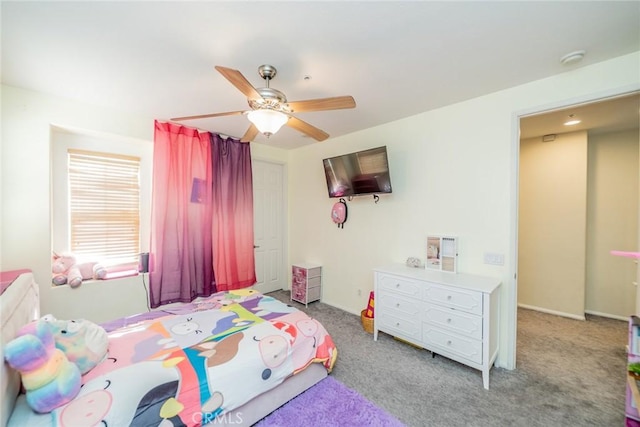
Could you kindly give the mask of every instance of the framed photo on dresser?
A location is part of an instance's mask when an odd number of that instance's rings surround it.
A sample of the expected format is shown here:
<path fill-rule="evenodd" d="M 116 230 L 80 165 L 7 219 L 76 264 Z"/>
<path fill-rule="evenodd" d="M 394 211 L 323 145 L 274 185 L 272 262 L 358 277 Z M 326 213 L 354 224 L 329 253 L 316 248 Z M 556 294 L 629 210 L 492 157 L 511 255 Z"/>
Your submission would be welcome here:
<path fill-rule="evenodd" d="M 457 247 L 457 237 L 449 236 L 432 235 L 427 237 L 427 260 L 425 266 L 428 269 L 457 273 L 457 258 L 458 254 Z"/>

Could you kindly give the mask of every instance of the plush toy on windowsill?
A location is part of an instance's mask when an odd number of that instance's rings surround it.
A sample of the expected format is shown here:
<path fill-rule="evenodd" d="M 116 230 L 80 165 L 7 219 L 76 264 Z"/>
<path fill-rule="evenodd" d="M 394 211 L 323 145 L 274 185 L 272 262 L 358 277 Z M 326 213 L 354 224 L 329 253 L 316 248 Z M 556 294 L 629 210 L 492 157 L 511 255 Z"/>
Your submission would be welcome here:
<path fill-rule="evenodd" d="M 103 265 L 97 262 L 93 262 L 77 263 L 74 255 L 70 253 L 60 253 L 62 254 L 53 253 L 52 271 L 53 275 L 52 282 L 57 285 L 67 284 L 72 287 L 77 287 L 81 284 L 83 280 L 96 279 L 105 279 L 107 271 Z"/>

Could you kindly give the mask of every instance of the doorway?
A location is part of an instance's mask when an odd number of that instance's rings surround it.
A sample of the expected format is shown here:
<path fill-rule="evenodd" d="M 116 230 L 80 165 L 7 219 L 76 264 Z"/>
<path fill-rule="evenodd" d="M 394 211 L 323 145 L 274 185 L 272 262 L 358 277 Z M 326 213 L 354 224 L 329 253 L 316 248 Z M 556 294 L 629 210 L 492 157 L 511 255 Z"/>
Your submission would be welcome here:
<path fill-rule="evenodd" d="M 638 112 L 640 108 L 640 94 L 631 94 L 586 104 L 573 106 L 521 119 L 519 185 L 518 272 L 519 284 L 518 305 L 571 318 L 584 319 L 584 314 L 588 313 L 625 320 L 635 309 L 635 264 L 610 256 L 611 249 L 637 250 L 638 242 Z"/>
<path fill-rule="evenodd" d="M 527 111 L 521 111 L 514 114 L 513 153 L 512 174 L 514 178 L 512 182 L 512 203 L 511 244 L 511 253 L 514 260 L 511 267 L 511 272 L 514 282 L 514 289 L 508 304 L 510 313 L 509 317 L 513 319 L 507 331 L 509 335 L 512 346 L 507 352 L 506 365 L 516 367 L 517 315 L 520 282 L 518 259 L 519 255 L 518 250 L 519 241 L 518 228 L 519 215 L 518 204 L 519 199 L 520 147 L 520 139 L 533 136 L 531 134 L 527 135 L 520 126 L 522 120 L 528 118 L 532 120 L 531 125 L 541 123 L 550 118 L 552 114 L 556 113 L 563 116 L 567 115 L 567 109 L 591 105 L 602 104 L 602 106 L 611 105 L 606 103 L 629 95 L 636 95 L 635 108 L 624 114 L 617 110 L 618 121 L 631 117 L 630 121 L 635 127 L 637 136 L 638 116 L 638 101 L 640 86 L 634 85 L 629 87 L 612 90 L 602 94 L 586 96 L 579 99 L 575 99 L 544 107 L 534 108 Z M 564 124 L 559 123 L 556 128 L 546 126 L 542 131 L 537 132 L 539 136 L 562 133 Z M 603 131 L 613 131 L 610 127 L 600 124 Z M 586 129 L 586 123 L 582 123 L 582 129 L 594 133 L 599 131 Z M 638 272 L 634 271 L 630 274 L 637 279 Z M 616 126 L 615 121 L 608 126 Z M 639 241 L 637 232 L 634 238 Z M 632 269 L 637 270 L 635 264 Z"/>

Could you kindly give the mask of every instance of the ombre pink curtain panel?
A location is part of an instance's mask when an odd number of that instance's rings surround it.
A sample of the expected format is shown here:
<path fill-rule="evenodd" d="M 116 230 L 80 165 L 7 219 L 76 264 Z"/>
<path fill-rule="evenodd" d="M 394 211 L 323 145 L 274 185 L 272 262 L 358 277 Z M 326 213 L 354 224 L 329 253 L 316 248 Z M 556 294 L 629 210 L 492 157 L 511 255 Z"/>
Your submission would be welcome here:
<path fill-rule="evenodd" d="M 171 123 L 163 123 L 156 121 L 154 135 L 154 154 L 152 194 L 151 249 L 149 261 L 150 285 L 149 299 L 151 307 L 174 302 L 188 302 L 199 296 L 208 296 L 216 291 L 213 272 L 212 253 L 212 191 L 211 134 Z"/>
<path fill-rule="evenodd" d="M 230 138 L 224 139 L 217 135 L 211 134 L 213 175 L 213 260 L 216 282 L 218 291 L 244 288 L 256 284 L 254 248 L 253 207 L 253 186 L 250 149 L 250 145 Z"/>
<path fill-rule="evenodd" d="M 253 192 L 250 149 L 249 145 L 233 139 L 223 139 L 218 135 L 175 124 L 155 121 L 151 239 L 151 250 L 149 258 L 150 286 L 149 296 L 151 308 L 173 302 L 188 302 L 199 296 L 207 296 L 218 291 L 238 289 L 251 286 L 256 282 L 253 242 Z"/>

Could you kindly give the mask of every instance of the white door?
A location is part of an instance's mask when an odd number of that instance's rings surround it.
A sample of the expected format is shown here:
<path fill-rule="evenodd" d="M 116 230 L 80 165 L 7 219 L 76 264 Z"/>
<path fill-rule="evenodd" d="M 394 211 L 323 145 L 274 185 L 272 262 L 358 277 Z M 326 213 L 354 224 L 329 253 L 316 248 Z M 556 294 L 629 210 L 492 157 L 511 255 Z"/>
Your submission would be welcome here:
<path fill-rule="evenodd" d="M 284 165 L 257 160 L 252 160 L 254 203 L 254 234 L 255 258 L 257 282 L 253 288 L 259 291 L 265 293 L 288 288 L 284 253 L 285 242 L 284 235 L 285 214 L 284 181 Z"/>

